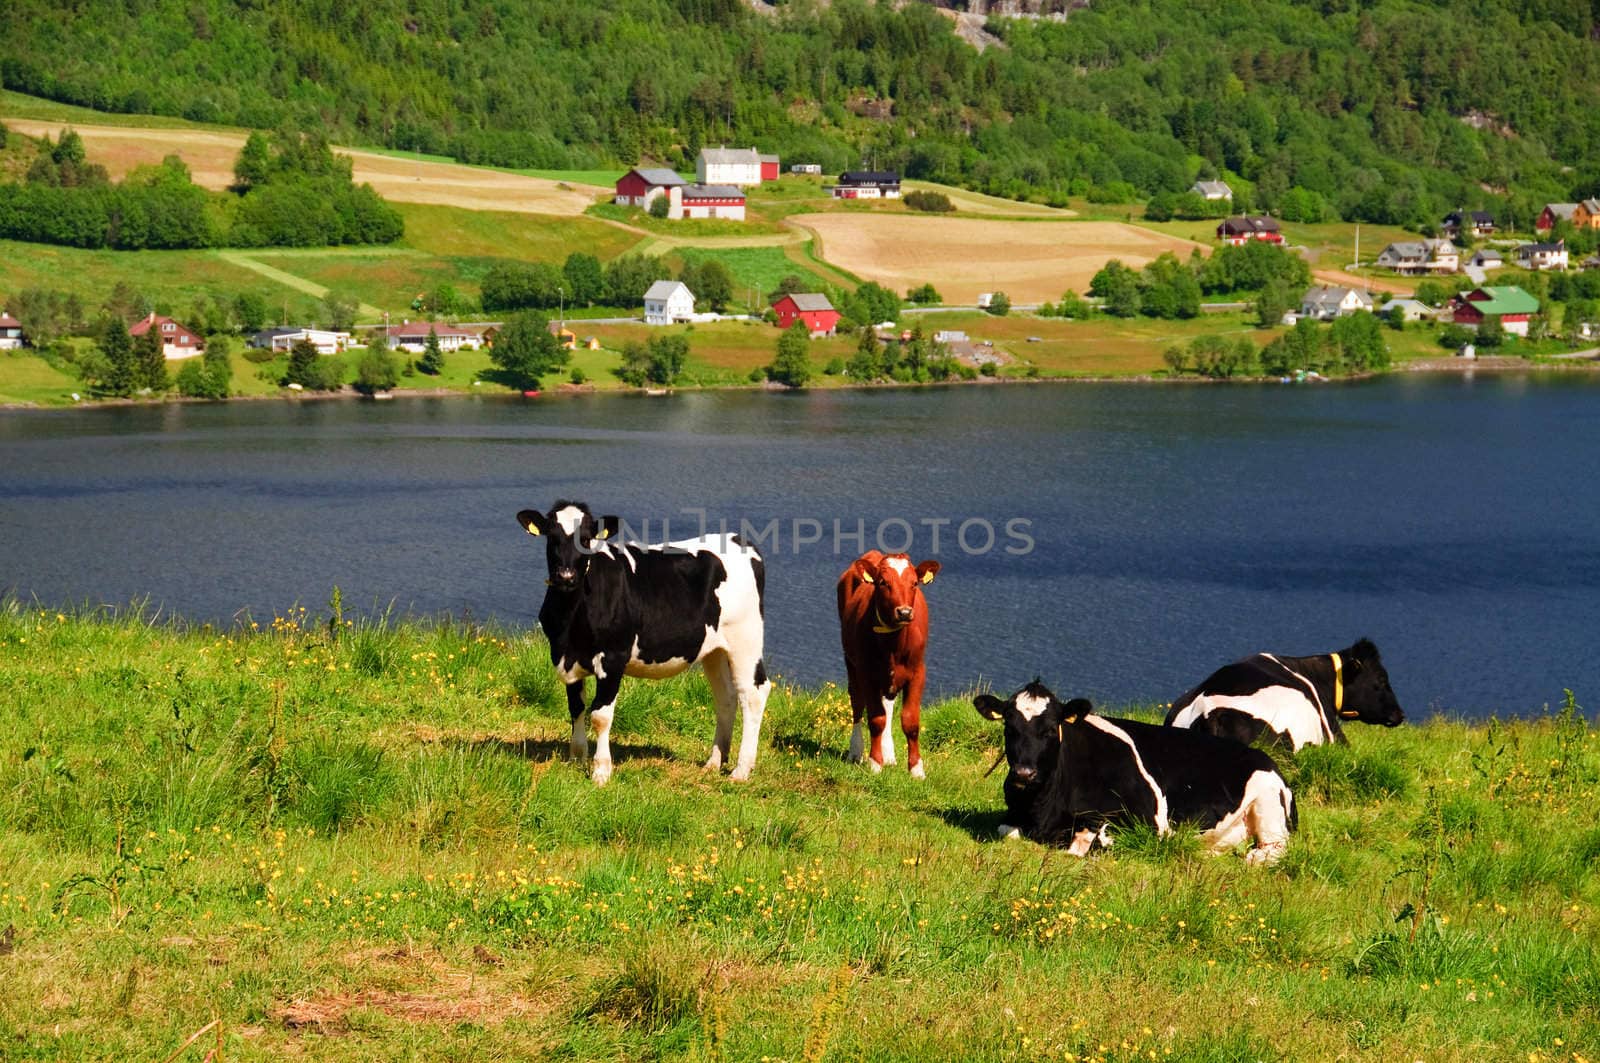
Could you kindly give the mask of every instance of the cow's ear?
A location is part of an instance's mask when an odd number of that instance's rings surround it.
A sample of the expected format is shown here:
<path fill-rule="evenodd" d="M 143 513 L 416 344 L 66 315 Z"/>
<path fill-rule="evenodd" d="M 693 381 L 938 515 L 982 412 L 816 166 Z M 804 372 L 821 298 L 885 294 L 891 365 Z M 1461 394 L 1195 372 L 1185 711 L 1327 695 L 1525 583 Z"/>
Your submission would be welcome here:
<path fill-rule="evenodd" d="M 1061 707 L 1062 718 L 1061 722 L 1068 724 L 1076 723 L 1093 712 L 1092 703 L 1086 699 L 1080 698 L 1074 698 Z"/>
<path fill-rule="evenodd" d="M 522 510 L 517 515 L 518 522 L 530 535 L 542 535 L 548 532 L 549 523 L 545 515 L 535 510 Z"/>
<path fill-rule="evenodd" d="M 595 538 L 603 540 L 608 539 L 617 534 L 620 528 L 620 518 L 615 515 L 609 515 L 601 518 L 599 522 L 600 527 Z"/>
<path fill-rule="evenodd" d="M 868 584 L 873 584 L 876 582 L 871 573 L 869 565 L 864 558 L 856 560 L 852 567 L 857 578 L 862 582 Z"/>
<path fill-rule="evenodd" d="M 990 720 L 1000 720 L 1007 705 L 994 696 L 986 693 L 975 697 L 973 703 L 979 714 Z"/>
<path fill-rule="evenodd" d="M 927 560 L 917 565 L 916 572 L 920 583 L 925 585 L 933 582 L 935 576 L 941 569 L 940 563 L 936 560 Z"/>

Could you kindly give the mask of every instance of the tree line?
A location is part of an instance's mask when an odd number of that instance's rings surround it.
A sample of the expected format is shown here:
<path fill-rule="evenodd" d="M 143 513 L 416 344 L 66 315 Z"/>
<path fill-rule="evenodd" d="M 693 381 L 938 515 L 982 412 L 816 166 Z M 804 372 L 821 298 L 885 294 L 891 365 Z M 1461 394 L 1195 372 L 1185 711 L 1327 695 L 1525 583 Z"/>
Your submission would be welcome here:
<path fill-rule="evenodd" d="M 120 183 L 111 181 L 104 167 L 88 161 L 81 136 L 68 128 L 55 143 L 44 137 L 21 182 L 0 183 L 0 238 L 94 249 L 187 249 L 220 246 L 312 246 L 393 242 L 403 234 L 403 218 L 367 185 L 355 185 L 348 158 L 335 156 L 323 135 L 282 131 L 271 138 L 252 132 L 235 166 L 236 181 L 230 192 L 214 194 L 194 184 L 187 166 L 178 155 L 169 155 L 159 165 L 135 167 Z M 18 151 L 25 138 L 7 137 L 6 151 Z"/>

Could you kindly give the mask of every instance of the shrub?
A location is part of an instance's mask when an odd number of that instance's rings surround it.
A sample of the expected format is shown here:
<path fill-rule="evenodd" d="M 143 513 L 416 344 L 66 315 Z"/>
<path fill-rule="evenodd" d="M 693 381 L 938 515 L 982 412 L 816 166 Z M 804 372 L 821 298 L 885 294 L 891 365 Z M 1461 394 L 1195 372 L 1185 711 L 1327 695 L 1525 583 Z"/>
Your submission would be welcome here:
<path fill-rule="evenodd" d="M 986 362 L 980 367 L 979 372 L 982 376 L 989 377 L 996 377 L 998 374 L 998 367 L 997 363 L 991 362 Z"/>
<path fill-rule="evenodd" d="M 357 391 L 366 395 L 371 395 L 378 391 L 385 391 L 394 387 L 399 382 L 399 366 L 393 355 L 384 347 L 375 346 L 368 348 L 357 364 L 356 377 L 354 384 Z"/>
<path fill-rule="evenodd" d="M 668 217 L 670 209 L 670 203 L 666 195 L 660 195 L 651 200 L 648 209 L 649 215 L 660 220 Z"/>
<path fill-rule="evenodd" d="M 843 372 L 845 365 L 845 360 L 839 356 L 835 356 L 828 361 L 825 366 L 823 371 L 825 375 L 832 376 L 836 376 Z"/>
<path fill-rule="evenodd" d="M 570 382 L 574 385 L 581 386 L 587 382 L 587 377 L 584 371 L 580 368 L 573 368 L 569 376 Z"/>
<path fill-rule="evenodd" d="M 1011 306 L 1007 292 L 997 291 L 992 294 L 990 302 L 986 309 L 989 314 L 996 316 L 1005 316 L 1009 313 Z"/>
<path fill-rule="evenodd" d="M 918 287 L 908 290 L 907 295 L 907 302 L 921 305 L 940 304 L 944 301 L 942 296 L 931 284 L 925 283 Z"/>
<path fill-rule="evenodd" d="M 947 213 L 955 211 L 955 207 L 947 195 L 943 193 L 923 190 L 915 190 L 904 194 L 903 200 L 910 209 L 925 212 Z"/>

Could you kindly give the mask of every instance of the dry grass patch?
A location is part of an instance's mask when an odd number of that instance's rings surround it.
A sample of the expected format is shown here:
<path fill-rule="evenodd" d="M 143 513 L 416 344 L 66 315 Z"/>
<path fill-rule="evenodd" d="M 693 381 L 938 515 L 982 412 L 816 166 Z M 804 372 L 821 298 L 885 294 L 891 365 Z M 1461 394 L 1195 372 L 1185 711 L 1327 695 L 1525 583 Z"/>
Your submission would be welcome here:
<path fill-rule="evenodd" d="M 1084 291 L 1095 273 L 1114 257 L 1136 269 L 1169 250 L 1186 257 L 1197 243 L 1122 223 L 1023 221 L 860 214 L 814 214 L 795 217 L 792 222 L 813 232 L 819 238 L 818 253 L 830 263 L 898 291 L 930 282 L 951 302 L 973 302 L 982 291 L 1004 290 L 1015 303 L 1036 303 L 1055 299 L 1068 289 Z"/>
<path fill-rule="evenodd" d="M 429 204 L 479 210 L 573 216 L 582 214 L 595 200 L 594 190 L 581 191 L 559 182 L 502 171 L 457 164 L 398 157 L 350 148 L 335 149 L 353 159 L 355 181 L 372 185 L 382 196 L 395 202 Z M 215 190 L 226 188 L 233 180 L 233 164 L 247 133 L 240 131 L 123 127 L 8 117 L 7 126 L 25 135 L 58 137 L 65 128 L 74 128 L 83 138 L 90 160 L 104 165 L 117 178 L 137 166 L 157 164 L 170 153 L 182 156 L 197 184 Z"/>

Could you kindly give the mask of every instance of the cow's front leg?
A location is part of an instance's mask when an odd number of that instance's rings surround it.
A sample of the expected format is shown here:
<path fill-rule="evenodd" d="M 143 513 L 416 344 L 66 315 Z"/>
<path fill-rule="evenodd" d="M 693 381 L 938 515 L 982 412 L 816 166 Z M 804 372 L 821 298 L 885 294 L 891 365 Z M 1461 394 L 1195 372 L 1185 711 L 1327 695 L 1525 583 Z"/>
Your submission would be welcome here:
<path fill-rule="evenodd" d="M 753 664 L 743 661 L 732 661 L 735 685 L 741 714 L 741 740 L 737 764 L 731 774 L 731 780 L 742 782 L 749 779 L 757 756 L 760 732 L 766 703 L 772 684 L 766 674 L 763 662 L 758 657 Z"/>
<path fill-rule="evenodd" d="M 596 676 L 596 693 L 589 712 L 590 719 L 596 731 L 596 744 L 592 772 L 592 778 L 596 785 L 604 785 L 611 777 L 613 765 L 609 737 L 617 698 L 626 661 L 608 662 L 603 673 Z"/>
<path fill-rule="evenodd" d="M 584 680 L 579 680 L 565 684 L 569 712 L 571 719 L 571 734 L 569 747 L 570 759 L 581 764 L 587 757 L 588 751 L 586 729 L 583 715 L 586 708 L 584 698 Z"/>
<path fill-rule="evenodd" d="M 865 708 L 867 696 L 863 690 L 862 685 L 853 668 L 848 668 L 847 660 L 848 677 L 848 692 L 851 705 L 853 723 L 847 761 L 853 764 L 860 764 L 865 754 L 864 726 Z"/>
<path fill-rule="evenodd" d="M 891 691 L 879 698 L 876 704 L 869 703 L 869 729 L 871 737 L 871 766 L 875 772 L 886 766 L 892 766 L 897 763 L 892 730 L 888 728 L 888 721 L 894 708 L 895 694 Z"/>
<path fill-rule="evenodd" d="M 909 681 L 905 689 L 900 716 L 900 723 L 907 742 L 907 762 L 910 776 L 917 779 L 925 779 L 925 771 L 921 760 L 919 747 L 920 725 L 920 704 L 924 683 L 919 669 L 917 675 Z"/>

